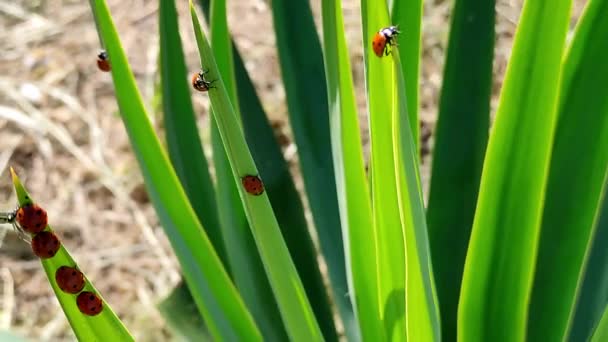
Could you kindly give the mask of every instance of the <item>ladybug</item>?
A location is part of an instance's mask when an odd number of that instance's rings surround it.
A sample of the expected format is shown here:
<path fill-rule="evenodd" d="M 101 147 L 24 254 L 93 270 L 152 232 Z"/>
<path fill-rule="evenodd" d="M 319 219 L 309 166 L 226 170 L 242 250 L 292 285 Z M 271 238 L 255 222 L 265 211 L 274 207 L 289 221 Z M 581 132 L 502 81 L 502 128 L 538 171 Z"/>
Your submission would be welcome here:
<path fill-rule="evenodd" d="M 241 181 L 243 186 L 248 193 L 257 196 L 261 195 L 264 191 L 264 186 L 262 180 L 257 176 L 249 175 L 245 175 L 247 176 L 242 177 Z"/>
<path fill-rule="evenodd" d="M 38 233 L 32 238 L 31 245 L 33 251 L 36 255 L 42 259 L 52 258 L 57 252 L 61 246 L 60 242 L 58 238 L 53 232 L 49 231 L 44 231 L 39 233 Z"/>
<path fill-rule="evenodd" d="M 217 80 L 214 80 L 210 81 L 206 80 L 205 76 L 208 72 L 208 70 L 203 70 L 193 75 L 192 80 L 192 85 L 194 89 L 201 92 L 205 92 L 212 88 L 216 88 L 215 87 L 211 85 Z"/>
<path fill-rule="evenodd" d="M 85 291 L 80 293 L 77 297 L 76 301 L 79 309 L 83 314 L 90 316 L 94 316 L 98 314 L 102 311 L 103 307 L 103 303 L 100 297 L 95 294 L 94 292 Z"/>
<path fill-rule="evenodd" d="M 34 234 L 43 231 L 46 227 L 48 223 L 48 217 L 46 211 L 39 206 L 35 204 L 28 204 L 18 208 L 16 214 L 16 220 L 22 230 Z"/>
<path fill-rule="evenodd" d="M 400 33 L 397 26 L 392 26 L 385 28 L 383 28 L 374 35 L 372 42 L 372 47 L 375 53 L 378 57 L 382 57 L 384 55 L 388 56 L 391 53 L 388 47 L 396 44 L 396 36 Z"/>
<path fill-rule="evenodd" d="M 83 273 L 77 269 L 72 267 L 66 266 L 62 266 L 57 269 L 55 275 L 55 279 L 60 289 L 64 292 L 72 294 L 75 294 L 79 292 L 84 288 L 85 284 L 85 279 Z"/>
<path fill-rule="evenodd" d="M 111 70 L 111 67 L 108 55 L 106 51 L 102 50 L 103 51 L 100 51 L 97 57 L 97 63 L 98 67 L 101 71 L 108 72 Z"/>

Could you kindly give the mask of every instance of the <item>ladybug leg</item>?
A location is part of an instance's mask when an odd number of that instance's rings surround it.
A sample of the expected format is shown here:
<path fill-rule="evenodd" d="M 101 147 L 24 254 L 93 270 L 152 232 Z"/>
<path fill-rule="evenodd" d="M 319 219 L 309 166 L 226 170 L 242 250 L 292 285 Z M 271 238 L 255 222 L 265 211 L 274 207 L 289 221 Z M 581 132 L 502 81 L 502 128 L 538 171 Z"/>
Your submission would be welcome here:
<path fill-rule="evenodd" d="M 390 56 L 388 55 L 392 54 L 392 52 L 393 51 L 389 50 L 389 46 L 388 43 L 385 47 L 384 52 L 385 56 Z"/>
<path fill-rule="evenodd" d="M 13 228 L 17 234 L 18 238 L 23 241 L 29 244 L 31 244 L 31 236 L 25 233 L 25 231 L 20 227 L 16 221 L 12 223 Z"/>

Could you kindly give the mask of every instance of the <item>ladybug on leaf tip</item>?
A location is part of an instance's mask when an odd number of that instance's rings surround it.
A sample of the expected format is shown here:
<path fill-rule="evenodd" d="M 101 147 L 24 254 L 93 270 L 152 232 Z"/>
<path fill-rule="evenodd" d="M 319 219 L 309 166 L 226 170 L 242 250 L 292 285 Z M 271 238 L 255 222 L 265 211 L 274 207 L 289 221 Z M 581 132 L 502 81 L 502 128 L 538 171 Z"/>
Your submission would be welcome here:
<path fill-rule="evenodd" d="M 214 88 L 213 83 L 217 80 L 214 80 L 210 81 L 206 80 L 205 76 L 208 72 L 208 70 L 203 70 L 199 72 L 194 74 L 192 78 L 192 82 L 191 82 L 194 89 L 201 92 L 205 92 L 212 88 Z"/>
<path fill-rule="evenodd" d="M 101 71 L 108 72 L 111 70 L 111 67 L 108 55 L 106 51 L 102 50 L 98 53 L 97 58 L 97 63 L 98 67 Z"/>
<path fill-rule="evenodd" d="M 383 55 L 387 56 L 392 52 L 389 50 L 389 46 L 396 45 L 396 36 L 401 32 L 398 30 L 398 26 L 391 26 L 389 27 L 383 28 L 377 32 L 374 36 L 372 40 L 372 47 L 374 52 L 378 57 L 382 57 Z"/>
<path fill-rule="evenodd" d="M 20 207 L 17 209 L 15 218 L 20 228 L 29 233 L 33 234 L 38 233 L 44 230 L 48 223 L 48 219 L 47 212 L 39 206 L 35 204 L 29 204 Z"/>

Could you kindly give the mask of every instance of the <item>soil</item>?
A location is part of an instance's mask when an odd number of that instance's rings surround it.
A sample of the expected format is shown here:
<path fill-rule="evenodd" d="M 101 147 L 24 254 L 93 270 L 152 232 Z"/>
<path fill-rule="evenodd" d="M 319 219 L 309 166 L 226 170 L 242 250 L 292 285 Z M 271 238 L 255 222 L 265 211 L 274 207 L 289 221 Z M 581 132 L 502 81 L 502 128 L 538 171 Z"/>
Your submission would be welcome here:
<path fill-rule="evenodd" d="M 18 0 L 0 2 L 0 212 L 14 209 L 16 202 L 7 167 L 13 166 L 36 201 L 47 210 L 50 222 L 69 251 L 138 341 L 165 341 L 170 334 L 154 304 L 167 295 L 179 279 L 178 265 L 143 187 L 142 178 L 117 111 L 110 75 L 99 71 L 96 64 L 99 42 L 87 1 L 70 0 Z M 0 330 L 9 330 L 35 340 L 62 341 L 75 339 L 46 279 L 39 262 L 27 244 L 21 241 L 9 225 L 0 226 Z M 282 85 L 269 5 L 264 0 L 228 1 L 230 29 L 251 74 L 265 77 L 253 77 L 259 95 L 297 178 L 297 161 L 286 114 L 285 93 Z M 430 160 L 452 1 L 427 0 L 424 9 L 420 100 L 424 157 L 422 171 L 424 183 L 428 184 Z M 158 36 L 157 22 L 157 1 L 141 0 L 108 0 L 109 5 L 142 94 L 149 108 L 153 108 L 154 82 L 157 75 Z M 496 43 L 492 108 L 494 112 L 521 6 L 521 0 L 501 0 L 497 6 Z M 343 7 L 354 77 L 364 133 L 366 128 L 359 1 L 343 0 Z M 197 55 L 186 1 L 178 1 L 182 39 L 190 69 L 197 70 Z M 194 96 L 193 100 L 200 117 L 200 126 L 204 131 L 208 121 L 208 104 L 205 96 Z M 320 28 L 320 0 L 313 0 L 312 5 Z M 585 1 L 576 1 L 572 24 L 576 20 Z M 157 114 L 150 118 L 157 124 Z"/>

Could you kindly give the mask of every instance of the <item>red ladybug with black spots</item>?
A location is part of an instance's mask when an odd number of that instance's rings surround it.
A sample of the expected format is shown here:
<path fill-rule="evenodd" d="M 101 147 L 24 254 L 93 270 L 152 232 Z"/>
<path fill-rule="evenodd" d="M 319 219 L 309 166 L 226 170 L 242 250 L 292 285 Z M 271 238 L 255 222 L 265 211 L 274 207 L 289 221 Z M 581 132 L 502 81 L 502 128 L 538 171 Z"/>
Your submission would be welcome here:
<path fill-rule="evenodd" d="M 243 186 L 248 193 L 257 196 L 261 195 L 264 191 L 264 185 L 262 181 L 258 176 L 251 175 L 247 175 L 243 177 L 242 177 L 241 181 Z"/>
<path fill-rule="evenodd" d="M 377 32 L 374 36 L 372 40 L 372 47 L 374 52 L 378 57 L 382 57 L 383 55 L 387 56 L 392 52 L 389 50 L 389 46 L 396 45 L 396 37 L 400 32 L 397 26 L 392 26 L 383 28 Z"/>
<path fill-rule="evenodd" d="M 44 209 L 39 206 L 35 204 L 30 204 L 19 207 L 16 212 L 16 220 L 19 226 L 22 230 L 32 234 L 38 233 L 44 230 L 48 223 L 48 218 L 47 213 Z"/>
<path fill-rule="evenodd" d="M 86 282 L 83 273 L 76 268 L 67 266 L 60 266 L 56 271 L 55 275 L 55 279 L 60 289 L 64 292 L 72 294 L 75 294 L 81 291 L 84 287 Z"/>
<path fill-rule="evenodd" d="M 58 237 L 51 231 L 44 231 L 34 235 L 31 242 L 31 247 L 35 255 L 42 259 L 47 259 L 53 257 L 57 253 L 60 248 L 61 244 Z"/>
<path fill-rule="evenodd" d="M 102 312 L 103 307 L 103 303 L 100 297 L 95 294 L 95 293 L 87 291 L 83 291 L 78 295 L 76 300 L 78 308 L 84 314 L 90 316 L 94 316 Z"/>

